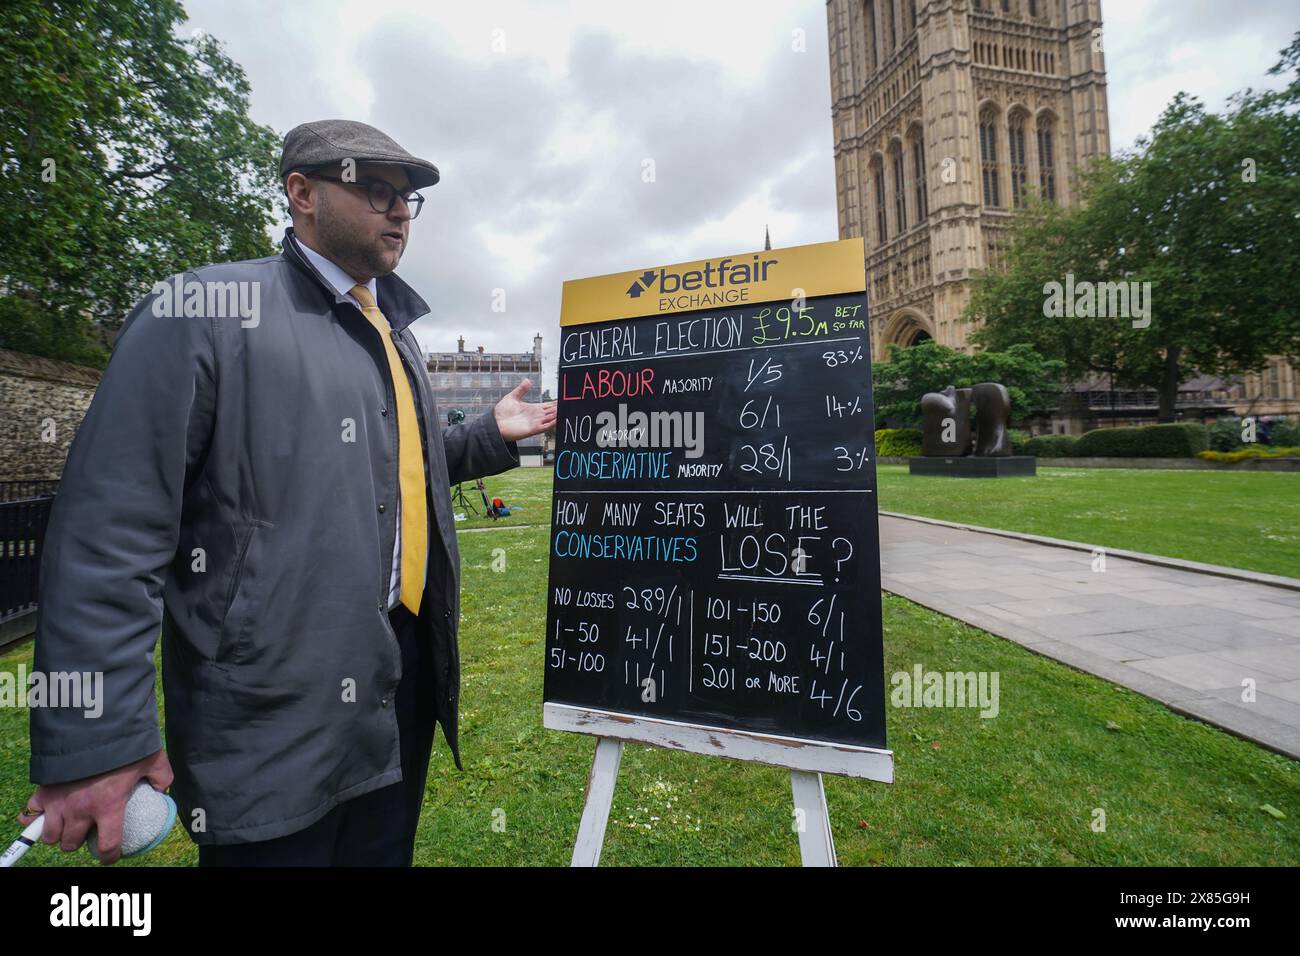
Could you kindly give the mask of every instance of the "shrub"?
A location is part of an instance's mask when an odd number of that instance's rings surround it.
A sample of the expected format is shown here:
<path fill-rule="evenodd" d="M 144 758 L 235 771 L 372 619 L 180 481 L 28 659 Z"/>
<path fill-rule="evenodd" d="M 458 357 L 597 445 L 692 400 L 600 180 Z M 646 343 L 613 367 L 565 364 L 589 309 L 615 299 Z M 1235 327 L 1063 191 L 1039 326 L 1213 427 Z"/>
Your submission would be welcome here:
<path fill-rule="evenodd" d="M 1217 421 L 1210 426 L 1208 432 L 1208 443 L 1211 450 L 1222 452 L 1234 451 L 1242 447 L 1241 433 L 1242 429 L 1240 418 L 1225 418 Z"/>
<path fill-rule="evenodd" d="M 1075 454 L 1075 448 L 1079 440 L 1077 436 L 1065 435 L 1045 435 L 1032 438 L 1027 444 L 1024 454 L 1047 458 L 1054 458 L 1069 457 Z"/>
<path fill-rule="evenodd" d="M 1269 440 L 1272 447 L 1293 447 L 1300 444 L 1300 426 L 1281 420 L 1275 419 L 1271 422 Z"/>
<path fill-rule="evenodd" d="M 1197 457 L 1204 460 L 1228 463 L 1237 463 L 1250 459 L 1268 459 L 1286 457 L 1300 457 L 1300 446 L 1292 447 L 1264 446 L 1252 445 L 1235 451 L 1222 451 L 1208 450 L 1199 452 Z"/>
<path fill-rule="evenodd" d="M 1007 435 L 1011 449 L 1012 455 L 1024 455 L 1029 453 L 1025 449 L 1031 439 L 1029 433 L 1016 429 L 1009 429 Z"/>
<path fill-rule="evenodd" d="M 922 434 L 920 430 L 906 428 L 902 429 L 880 429 L 875 432 L 875 441 L 876 453 L 878 457 L 913 457 L 922 455 Z"/>
<path fill-rule="evenodd" d="M 105 367 L 108 355 L 85 317 L 69 318 L 15 295 L 0 295 L 0 348 L 12 350 L 100 369 Z"/>
<path fill-rule="evenodd" d="M 1250 445 L 1242 439 L 1243 418 L 1234 417 L 1219 420 L 1209 427 L 1209 450 L 1225 452 L 1238 451 Z M 1273 418 L 1268 424 L 1268 445 L 1276 447 L 1293 447 L 1300 444 L 1300 427 L 1285 420 Z M 1264 434 L 1265 424 L 1260 416 L 1255 416 L 1256 439 L 1262 441 Z"/>
<path fill-rule="evenodd" d="M 1192 457 L 1208 448 L 1208 429 L 1200 423 L 1172 423 L 1140 427 L 1095 429 L 1080 437 L 1074 451 L 1075 457 L 1166 457 L 1173 458 Z"/>

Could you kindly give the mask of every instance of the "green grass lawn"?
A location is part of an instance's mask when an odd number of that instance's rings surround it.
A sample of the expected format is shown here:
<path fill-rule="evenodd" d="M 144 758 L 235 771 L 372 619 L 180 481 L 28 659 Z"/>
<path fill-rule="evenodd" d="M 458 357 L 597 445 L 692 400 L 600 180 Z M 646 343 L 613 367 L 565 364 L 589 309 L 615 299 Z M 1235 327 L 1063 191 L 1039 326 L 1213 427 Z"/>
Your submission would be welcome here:
<path fill-rule="evenodd" d="M 909 476 L 906 465 L 878 465 L 880 509 L 987 527 L 1018 531 L 1098 545 L 1300 578 L 1300 473 L 1193 470 L 1041 468 L 1036 477 L 988 480 Z"/>
<path fill-rule="evenodd" d="M 462 484 L 463 493 L 477 511 L 477 515 L 464 507 L 453 506 L 454 511 L 465 514 L 465 520 L 456 522 L 457 529 L 537 524 L 548 524 L 551 499 L 551 470 L 541 468 L 516 468 L 502 474 L 485 478 L 484 483 L 488 500 L 499 496 L 507 506 L 519 506 L 523 510 L 513 511 L 508 517 L 495 520 L 485 516 L 482 497 L 470 481 Z"/>
<path fill-rule="evenodd" d="M 885 598 L 886 675 L 921 664 L 928 670 L 993 671 L 1000 673 L 1000 714 L 988 720 L 972 710 L 889 708 L 886 721 L 898 779 L 893 786 L 827 776 L 825 783 L 839 858 L 843 865 L 1241 865 L 1300 864 L 1300 765 L 1201 723 L 1175 715 L 1162 705 L 908 602 Z M 440 735 L 435 745 L 416 855 L 420 865 L 567 865 L 578 823 L 594 739 L 541 728 L 548 530 L 536 527 L 462 535 L 462 773 L 456 770 Z M 799 862 L 788 771 L 629 744 L 622 762 L 602 863 L 609 865 L 793 865 Z M 0 805 L 16 813 L 29 794 L 27 712 L 5 707 L 0 710 Z M 546 519 L 550 472 L 531 470 L 488 481 L 490 491 Z M 135 865 L 193 864 L 198 853 L 179 827 L 163 845 Z M 68 857 L 42 844 L 22 864 L 95 864 L 84 850 Z M 0 659 L 0 670 L 31 665 L 31 645 Z M 506 567 L 493 572 L 493 548 L 505 548 Z M 1097 809 L 1105 811 L 1105 832 L 1092 830 Z M 1261 809 L 1265 804 L 1286 815 L 1280 819 Z"/>

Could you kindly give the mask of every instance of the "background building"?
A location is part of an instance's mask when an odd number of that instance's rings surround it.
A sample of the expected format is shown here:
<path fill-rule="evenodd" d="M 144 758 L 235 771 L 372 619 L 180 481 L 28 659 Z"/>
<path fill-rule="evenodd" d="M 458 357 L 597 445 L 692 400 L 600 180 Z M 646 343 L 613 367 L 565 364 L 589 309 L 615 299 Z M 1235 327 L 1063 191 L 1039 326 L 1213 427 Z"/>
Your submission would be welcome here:
<path fill-rule="evenodd" d="M 997 262 L 1010 215 L 1033 188 L 1057 202 L 1072 203 L 1071 176 L 1088 158 L 1109 153 L 1105 66 L 1099 42 L 1101 26 L 1099 0 L 828 0 L 828 20 L 840 237 L 865 238 L 874 356 L 886 357 L 886 343 L 909 345 L 929 339 L 959 349 L 967 346 L 967 326 L 961 319 L 972 273 Z"/>
<path fill-rule="evenodd" d="M 541 402 L 542 350 L 542 335 L 535 334 L 532 352 L 510 353 L 486 353 L 481 345 L 474 351 L 465 351 L 465 337 L 458 337 L 458 350 L 453 353 L 427 353 L 426 360 L 431 382 L 443 424 L 449 411 L 459 408 L 464 411 L 467 420 L 471 420 L 492 409 L 499 400 L 525 377 L 532 379 L 532 386 L 524 400 L 531 402 Z M 518 443 L 521 466 L 541 466 L 543 459 L 542 436 L 533 436 Z"/>
<path fill-rule="evenodd" d="M 998 265 L 1012 213 L 1033 190 L 1055 203 L 1074 204 L 1073 179 L 1077 168 L 1110 151 L 1100 0 L 827 0 L 834 147 L 840 237 L 865 239 L 873 358 L 886 359 L 888 344 L 912 345 L 931 339 L 968 352 L 971 326 L 962 319 L 973 272 Z M 1178 408 L 1190 419 L 1201 420 L 1220 414 L 1300 415 L 1295 369 L 1276 357 L 1265 370 L 1228 381 L 1201 377 L 1184 384 Z M 1114 393 L 1098 380 L 1075 383 L 1052 422 L 1052 432 L 1155 419 L 1154 393 Z"/>
<path fill-rule="evenodd" d="M 1264 372 L 1226 379 L 1207 375 L 1195 375 L 1180 385 L 1175 406 L 1177 420 L 1209 423 L 1224 417 L 1282 417 L 1294 420 L 1300 416 L 1300 401 L 1295 398 L 1294 372 L 1284 360 L 1273 358 Z M 1058 407 L 1049 415 L 1031 422 L 1034 431 L 1046 431 L 1056 434 L 1079 434 L 1098 427 L 1149 425 L 1158 422 L 1158 398 L 1156 390 L 1115 387 L 1105 374 L 1098 373 L 1075 382 L 1063 392 Z"/>

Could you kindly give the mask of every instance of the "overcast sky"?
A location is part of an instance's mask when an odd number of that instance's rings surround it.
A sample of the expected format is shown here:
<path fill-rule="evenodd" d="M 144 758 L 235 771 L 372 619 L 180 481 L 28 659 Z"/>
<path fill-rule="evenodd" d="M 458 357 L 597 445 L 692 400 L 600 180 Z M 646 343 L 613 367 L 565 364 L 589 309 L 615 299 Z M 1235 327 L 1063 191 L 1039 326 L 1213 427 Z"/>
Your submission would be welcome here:
<path fill-rule="evenodd" d="M 768 224 L 776 247 L 837 239 L 825 4 L 820 0 L 663 0 L 654 3 L 383 0 L 186 0 L 190 25 L 219 37 L 252 82 L 252 117 L 282 134 L 299 122 L 336 117 L 367 121 L 440 168 L 443 181 L 423 192 L 427 199 L 398 272 L 428 300 L 433 311 L 413 328 L 427 351 L 453 351 L 461 334 L 470 350 L 529 351 L 536 331 L 544 335 L 545 386 L 554 389 L 561 284 L 563 280 L 759 249 Z M 1235 89 L 1280 84 L 1264 73 L 1300 25 L 1300 7 L 1292 0 L 1102 0 L 1113 149 L 1130 146 L 1180 88 L 1218 109 Z M 495 289 L 505 290 L 505 312 L 492 311 Z M 653 182 L 644 181 L 648 161 L 653 161 Z"/>

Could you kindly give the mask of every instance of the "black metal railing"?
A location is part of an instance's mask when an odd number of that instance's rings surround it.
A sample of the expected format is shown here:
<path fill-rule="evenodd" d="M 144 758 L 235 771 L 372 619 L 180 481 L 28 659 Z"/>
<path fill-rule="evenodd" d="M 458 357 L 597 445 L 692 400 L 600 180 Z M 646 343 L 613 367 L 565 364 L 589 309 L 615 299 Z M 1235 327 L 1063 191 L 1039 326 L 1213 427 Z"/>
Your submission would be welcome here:
<path fill-rule="evenodd" d="M 0 502 L 18 501 L 42 497 L 54 494 L 59 484 L 58 480 L 28 480 L 24 481 L 0 481 Z"/>
<path fill-rule="evenodd" d="M 1157 391 L 1116 390 L 1112 392 L 1096 389 L 1078 393 L 1083 396 L 1090 410 L 1117 408 L 1154 409 L 1158 408 L 1159 402 Z M 1176 407 L 1227 407 L 1234 403 L 1232 399 L 1216 397 L 1210 392 L 1183 391 L 1178 394 L 1176 401 Z"/>
<path fill-rule="evenodd" d="M 0 623 L 35 609 L 38 595 L 38 574 L 44 536 L 54 498 L 51 493 L 39 497 L 0 501 Z"/>

